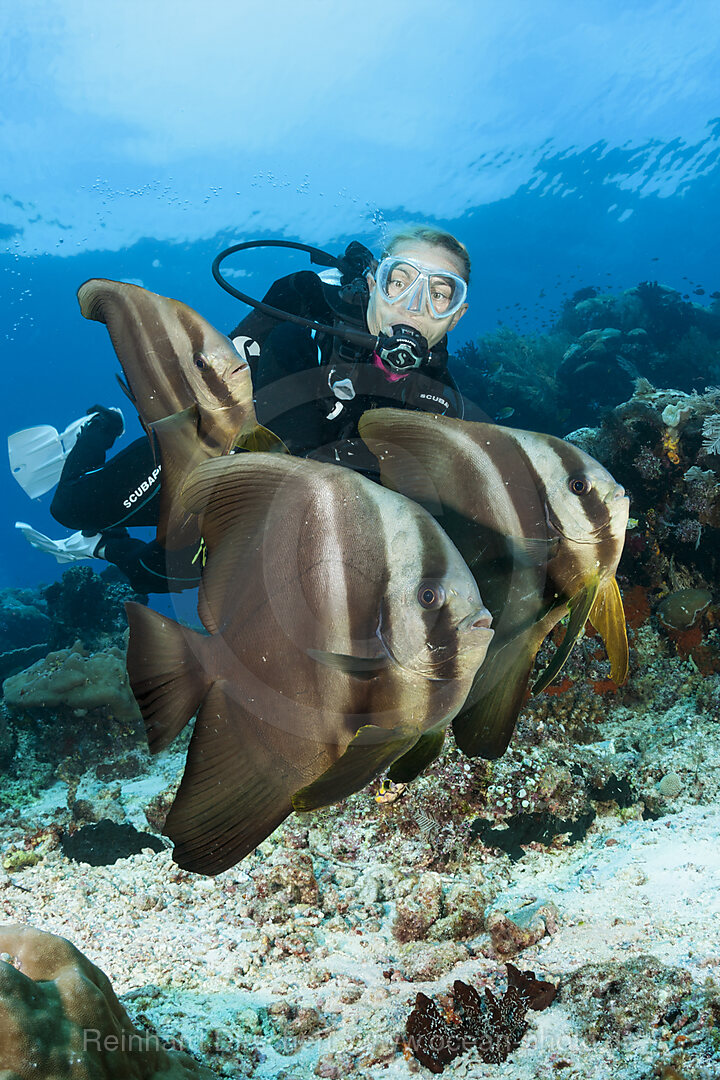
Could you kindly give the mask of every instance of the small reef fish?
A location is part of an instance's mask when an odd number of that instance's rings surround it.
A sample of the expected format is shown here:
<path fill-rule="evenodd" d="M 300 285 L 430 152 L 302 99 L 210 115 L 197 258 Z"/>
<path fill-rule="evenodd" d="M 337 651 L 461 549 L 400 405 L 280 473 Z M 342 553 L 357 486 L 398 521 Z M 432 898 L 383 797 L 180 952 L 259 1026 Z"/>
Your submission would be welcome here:
<path fill-rule="evenodd" d="M 181 495 L 188 510 L 197 515 L 208 553 L 199 593 L 198 612 L 207 634 L 188 629 L 138 604 L 127 604 L 130 633 L 127 666 L 131 687 L 143 715 L 151 752 L 165 748 L 199 709 L 182 782 L 164 826 L 181 868 L 214 875 L 243 859 L 291 813 L 329 805 L 357 791 L 401 757 L 418 769 L 464 702 L 492 638 L 491 621 L 469 568 L 438 524 L 420 506 L 348 469 L 283 455 L 256 453 L 223 457 L 197 466 Z"/>
<path fill-rule="evenodd" d="M 82 316 L 105 324 L 127 381 L 121 385 L 132 401 L 149 436 L 156 438 L 162 470 L 162 480 L 157 538 L 169 550 L 185 547 L 199 538 L 196 523 L 182 506 L 178 497 L 182 485 L 196 465 L 209 458 L 227 454 L 235 446 L 251 449 L 285 449 L 279 439 L 258 424 L 254 410 L 252 381 L 249 367 L 230 341 L 190 307 L 181 302 L 151 292 L 137 285 L 104 279 L 90 279 L 77 290 Z"/>
<path fill-rule="evenodd" d="M 551 436 L 404 410 L 379 409 L 366 412 L 360 419 L 359 433 L 380 463 L 382 483 L 424 505 L 442 525 L 470 566 L 494 621 L 495 635 L 465 706 L 452 723 L 457 743 L 468 756 L 499 757 L 508 746 L 538 651 L 546 635 L 569 613 L 564 641 L 532 688 L 535 693 L 545 688 L 557 675 L 588 620 L 602 634 L 611 662 L 611 677 L 619 684 L 628 676 L 628 650 L 624 614 L 615 575 L 624 544 L 629 502 L 624 490 L 598 462 L 568 442 Z M 391 779 L 406 779 L 390 771 Z"/>

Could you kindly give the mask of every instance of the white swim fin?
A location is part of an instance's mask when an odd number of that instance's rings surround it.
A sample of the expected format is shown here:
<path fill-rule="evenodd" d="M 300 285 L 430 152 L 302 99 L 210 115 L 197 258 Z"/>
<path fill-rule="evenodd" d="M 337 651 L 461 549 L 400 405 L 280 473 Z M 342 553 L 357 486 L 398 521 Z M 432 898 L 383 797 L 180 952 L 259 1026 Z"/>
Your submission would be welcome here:
<path fill-rule="evenodd" d="M 58 563 L 66 563 L 95 557 L 94 552 L 101 538 L 101 533 L 87 538 L 82 532 L 76 532 L 65 538 L 57 541 L 51 539 L 23 522 L 16 522 L 15 527 L 21 530 L 27 541 L 34 547 L 55 557 Z"/>
<path fill-rule="evenodd" d="M 61 434 L 51 425 L 41 425 L 21 430 L 8 436 L 8 454 L 12 475 L 31 498 L 37 498 L 51 489 L 58 483 L 66 459 L 74 445 L 81 428 L 92 419 L 93 413 L 85 415 L 70 423 Z M 120 409 L 114 408 L 120 415 L 124 426 L 124 419 Z"/>

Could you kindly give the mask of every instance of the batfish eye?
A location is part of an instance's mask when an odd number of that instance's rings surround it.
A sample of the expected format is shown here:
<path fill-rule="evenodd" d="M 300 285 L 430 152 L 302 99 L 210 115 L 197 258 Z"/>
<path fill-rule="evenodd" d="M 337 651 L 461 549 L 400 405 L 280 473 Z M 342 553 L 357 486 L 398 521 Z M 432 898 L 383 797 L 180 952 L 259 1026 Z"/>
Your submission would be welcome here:
<path fill-rule="evenodd" d="M 193 360 L 197 368 L 201 371 L 205 371 L 209 366 L 208 362 L 206 358 L 202 352 L 195 352 L 193 355 Z"/>
<path fill-rule="evenodd" d="M 592 486 L 591 482 L 584 476 L 576 476 L 570 478 L 568 482 L 568 486 L 571 493 L 577 496 L 581 496 L 587 494 L 591 490 Z"/>
<path fill-rule="evenodd" d="M 444 588 L 439 583 L 423 582 L 420 586 L 417 593 L 417 598 L 422 607 L 426 609 L 435 609 L 443 606 L 445 602 L 446 596 Z"/>

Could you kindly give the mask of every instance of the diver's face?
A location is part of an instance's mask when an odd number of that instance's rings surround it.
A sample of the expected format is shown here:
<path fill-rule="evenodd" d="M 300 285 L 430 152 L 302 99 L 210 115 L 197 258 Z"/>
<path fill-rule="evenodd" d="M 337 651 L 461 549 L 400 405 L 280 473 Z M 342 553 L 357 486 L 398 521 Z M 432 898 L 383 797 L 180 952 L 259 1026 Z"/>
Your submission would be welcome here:
<path fill-rule="evenodd" d="M 402 303 L 391 304 L 381 292 L 372 274 L 368 274 L 367 278 L 370 294 L 367 315 L 368 328 L 372 334 L 378 335 L 384 329 L 387 333 L 394 324 L 410 325 L 420 332 L 427 341 L 430 348 L 437 344 L 458 322 L 469 306 L 465 303 L 448 318 L 435 318 L 430 310 L 425 293 L 425 301 L 420 310 L 408 310 Z M 446 270 L 463 277 L 463 266 L 455 256 L 443 247 L 415 240 L 399 246 L 392 254 L 394 258 L 406 257 L 425 266 L 440 270 Z"/>

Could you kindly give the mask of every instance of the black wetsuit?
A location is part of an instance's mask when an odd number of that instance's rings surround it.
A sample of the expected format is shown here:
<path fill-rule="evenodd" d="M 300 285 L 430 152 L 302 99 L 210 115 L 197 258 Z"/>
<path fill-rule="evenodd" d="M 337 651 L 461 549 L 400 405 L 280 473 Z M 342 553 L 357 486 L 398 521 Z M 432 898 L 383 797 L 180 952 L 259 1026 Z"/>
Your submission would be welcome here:
<path fill-rule="evenodd" d="M 200 566 L 196 559 L 198 544 L 169 554 L 155 541 L 148 542 L 129 536 L 127 527 L 156 526 L 158 521 L 161 471 L 158 459 L 150 440 L 143 435 L 106 462 L 106 454 L 121 431 L 117 415 L 110 410 L 95 407 L 92 417 L 82 429 L 65 463 L 50 509 L 56 520 L 68 528 L 83 531 L 86 535 L 103 534 L 97 546 L 102 549 L 102 557 L 117 566 L 128 578 L 137 593 L 181 591 L 199 584 Z"/>
<path fill-rule="evenodd" d="M 432 349 L 427 363 L 401 379 L 391 380 L 368 353 L 359 353 L 337 336 L 316 333 L 252 310 L 230 335 L 251 364 L 258 420 L 283 439 L 291 453 L 342 464 L 374 476 L 378 465 L 357 434 L 358 417 L 368 408 L 386 406 L 414 409 L 462 417 L 464 404 L 447 369 L 446 339 Z M 149 440 L 142 437 L 105 463 L 106 452 L 114 442 L 108 410 L 101 410 L 82 430 L 67 460 L 51 506 L 52 515 L 64 526 L 90 534 L 103 533 L 102 556 L 119 567 L 136 590 L 141 593 L 180 591 L 198 584 L 201 569 L 196 546 L 172 553 L 172 566 L 164 549 L 155 541 L 148 544 L 127 535 L 126 527 L 157 524 L 160 480 L 159 463 Z M 364 273 L 373 255 L 355 242 L 348 247 L 342 262 L 343 284 L 327 285 L 312 271 L 299 272 L 275 282 L 264 299 L 270 305 L 324 324 L 342 324 L 367 331 L 366 315 L 368 296 Z"/>
<path fill-rule="evenodd" d="M 372 475 L 377 463 L 357 435 L 358 420 L 366 409 L 383 406 L 428 411 L 455 417 L 464 415 L 464 404 L 448 370 L 446 338 L 433 348 L 423 366 L 401 378 L 392 378 L 367 351 L 359 351 L 338 337 L 311 331 L 254 310 L 244 318 L 230 335 L 247 355 L 252 369 L 257 419 L 281 438 L 293 454 L 337 462 Z M 299 272 L 275 282 L 263 299 L 267 304 L 324 324 L 344 325 L 367 332 L 366 314 L 369 295 L 364 273 L 373 258 L 371 252 L 356 241 L 349 246 L 341 262 L 343 285 L 327 285 L 312 271 Z"/>

